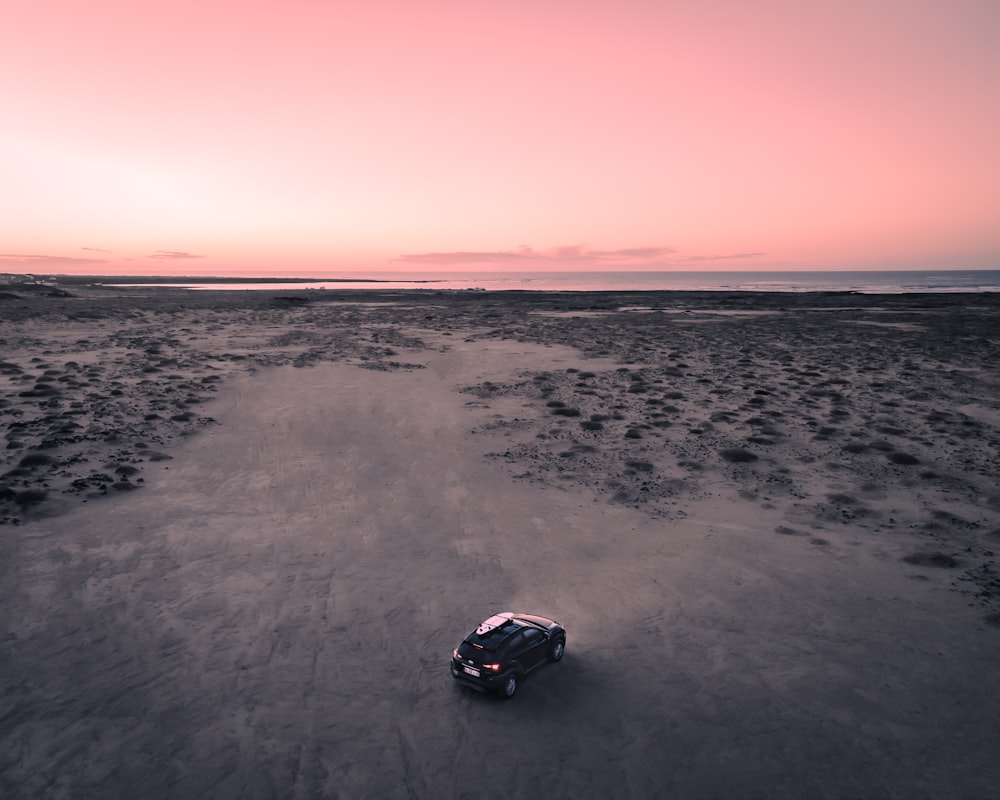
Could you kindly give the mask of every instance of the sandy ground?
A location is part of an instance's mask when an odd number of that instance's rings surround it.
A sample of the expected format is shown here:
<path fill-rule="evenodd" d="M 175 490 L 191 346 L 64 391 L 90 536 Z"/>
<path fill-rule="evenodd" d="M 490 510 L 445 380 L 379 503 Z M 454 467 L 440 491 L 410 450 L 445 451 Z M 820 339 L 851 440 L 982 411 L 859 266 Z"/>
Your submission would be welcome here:
<path fill-rule="evenodd" d="M 1000 546 L 1000 298 L 647 294 L 606 296 L 391 293 L 293 294 L 76 290 L 67 298 L 20 289 L 0 302 L 0 408 L 8 442 L 0 488 L 0 793 L 5 797 L 718 797 L 998 797 L 1000 597 L 994 549 Z M 457 688 L 448 674 L 449 652 L 476 622 L 506 608 L 558 618 L 569 631 L 567 657 L 534 673 L 508 703 Z"/>

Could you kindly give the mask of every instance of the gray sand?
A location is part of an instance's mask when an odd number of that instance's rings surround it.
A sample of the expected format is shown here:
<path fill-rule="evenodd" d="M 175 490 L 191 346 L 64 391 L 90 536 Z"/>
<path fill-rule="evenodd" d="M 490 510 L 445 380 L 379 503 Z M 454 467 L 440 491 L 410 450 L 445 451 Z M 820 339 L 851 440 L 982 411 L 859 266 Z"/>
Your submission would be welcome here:
<path fill-rule="evenodd" d="M 78 290 L 75 297 L 5 299 L 0 318 L 7 439 L 0 547 L 0 794 L 6 797 L 489 797 L 533 794 L 594 797 L 991 797 L 1000 782 L 998 597 L 993 548 L 1000 547 L 998 302 L 895 298 L 662 295 L 532 298 L 434 293 L 350 294 L 309 301 L 138 291 L 134 297 Z M 532 674 L 509 703 L 456 688 L 447 672 L 450 650 L 481 618 L 507 608 L 552 615 L 569 629 L 567 657 Z M 14 498 L 26 490 L 46 493 L 37 503 Z"/>

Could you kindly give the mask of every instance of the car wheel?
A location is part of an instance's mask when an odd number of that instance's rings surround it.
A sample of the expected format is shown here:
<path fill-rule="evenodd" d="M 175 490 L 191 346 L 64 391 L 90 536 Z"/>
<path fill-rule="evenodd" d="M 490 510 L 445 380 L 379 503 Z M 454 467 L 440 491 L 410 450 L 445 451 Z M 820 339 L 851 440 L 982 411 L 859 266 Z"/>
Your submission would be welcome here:
<path fill-rule="evenodd" d="M 501 689 L 501 695 L 507 700 L 515 694 L 517 687 L 517 675 L 511 672 L 505 679 Z"/>
<path fill-rule="evenodd" d="M 563 657 L 565 650 L 565 639 L 559 638 L 552 645 L 550 653 L 550 659 L 553 661 L 558 661 Z"/>

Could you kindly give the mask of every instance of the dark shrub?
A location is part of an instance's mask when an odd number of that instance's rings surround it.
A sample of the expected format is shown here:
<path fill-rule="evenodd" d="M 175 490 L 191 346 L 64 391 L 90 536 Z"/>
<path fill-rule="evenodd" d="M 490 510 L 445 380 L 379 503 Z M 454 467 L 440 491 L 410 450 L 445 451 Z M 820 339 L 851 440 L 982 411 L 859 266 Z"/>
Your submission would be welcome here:
<path fill-rule="evenodd" d="M 47 454 L 34 452 L 26 455 L 18 462 L 18 467 L 32 467 L 53 465 L 57 463 L 56 459 Z"/>
<path fill-rule="evenodd" d="M 17 504 L 23 507 L 40 503 L 44 501 L 47 497 L 47 491 L 42 489 L 29 489 L 17 493 L 14 499 Z"/>
<path fill-rule="evenodd" d="M 36 383 L 33 389 L 20 392 L 18 396 L 25 397 L 51 397 L 61 395 L 61 390 L 55 387 L 45 383 Z"/>
<path fill-rule="evenodd" d="M 826 495 L 830 503 L 841 505 L 855 505 L 858 503 L 857 499 L 850 495 L 838 493 Z"/>
<path fill-rule="evenodd" d="M 728 448 L 720 451 L 721 457 L 728 462 L 733 463 L 750 463 L 759 460 L 757 455 L 743 448 Z"/>
<path fill-rule="evenodd" d="M 931 552 L 933 553 L 915 553 L 902 558 L 903 561 L 914 565 L 943 568 L 956 568 L 960 563 L 954 558 L 944 553 Z"/>

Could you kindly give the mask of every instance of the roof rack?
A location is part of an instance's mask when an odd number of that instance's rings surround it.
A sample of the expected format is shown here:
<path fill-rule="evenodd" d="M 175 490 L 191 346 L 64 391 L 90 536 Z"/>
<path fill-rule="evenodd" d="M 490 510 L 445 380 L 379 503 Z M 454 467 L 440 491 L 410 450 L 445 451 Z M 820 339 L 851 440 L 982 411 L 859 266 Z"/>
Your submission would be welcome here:
<path fill-rule="evenodd" d="M 510 621 L 510 617 L 499 615 L 494 615 L 481 623 L 476 630 L 476 634 L 481 636 L 487 634 L 493 630 L 502 626 Z"/>

